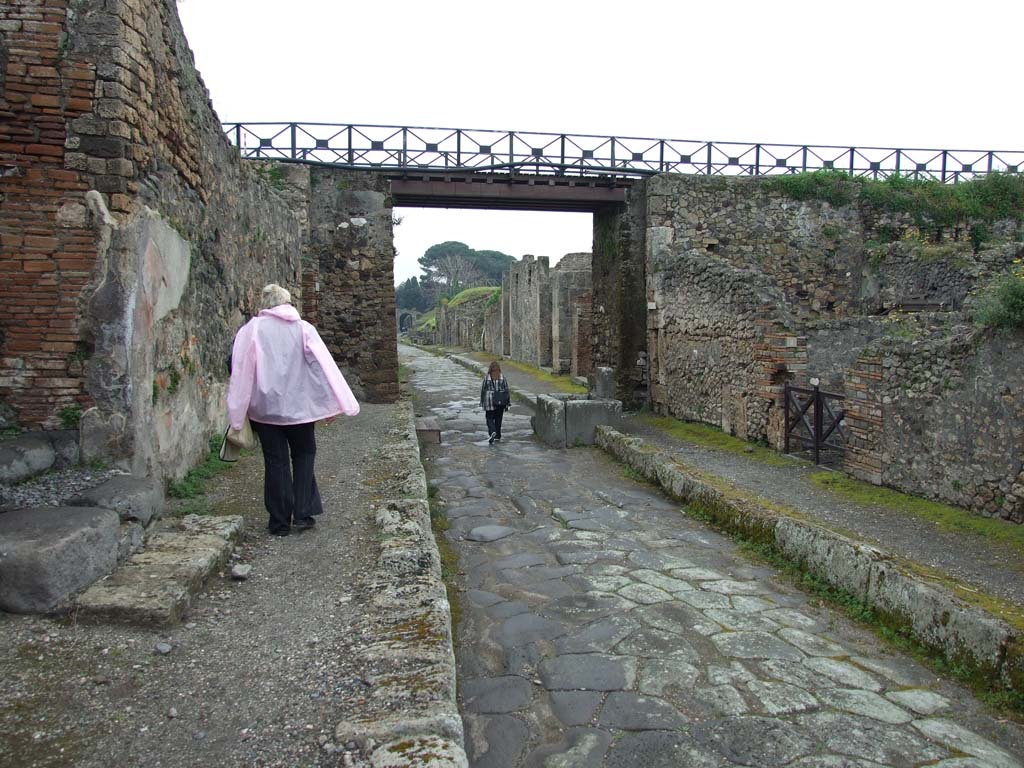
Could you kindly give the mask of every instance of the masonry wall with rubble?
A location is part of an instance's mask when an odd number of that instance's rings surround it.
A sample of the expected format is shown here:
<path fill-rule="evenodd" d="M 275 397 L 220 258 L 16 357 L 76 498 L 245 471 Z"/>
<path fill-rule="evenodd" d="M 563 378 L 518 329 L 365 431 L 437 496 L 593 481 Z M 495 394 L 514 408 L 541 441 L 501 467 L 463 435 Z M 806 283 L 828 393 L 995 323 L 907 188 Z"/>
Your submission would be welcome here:
<path fill-rule="evenodd" d="M 303 293 L 305 313 L 314 318 L 320 334 L 357 396 L 375 402 L 392 402 L 398 398 L 398 362 L 396 340 L 397 333 L 394 282 L 393 208 L 388 180 L 374 174 L 321 166 L 302 167 L 308 178 L 308 199 L 305 203 L 309 225 L 308 243 L 303 252 L 306 280 L 313 283 L 314 291 Z M 296 201 L 298 210 L 303 210 L 303 201 Z"/>
<path fill-rule="evenodd" d="M 369 396 L 386 399 L 397 395 L 397 359 L 394 346 L 390 204 L 370 174 L 350 184 L 329 169 L 311 174 L 307 168 L 245 163 L 228 143 L 193 62 L 172 0 L 13 0 L 0 6 L 0 289 L 0 418 L 5 426 L 52 428 L 81 412 L 82 459 L 103 458 L 130 466 L 135 472 L 177 477 L 206 452 L 208 435 L 222 427 L 228 356 L 235 331 L 258 309 L 260 287 L 272 281 L 286 285 L 310 313 L 347 374 Z"/>
<path fill-rule="evenodd" d="M 661 176 L 647 181 L 646 252 L 647 336 L 652 372 L 651 401 L 659 412 L 712 424 L 745 439 L 764 440 L 781 449 L 784 438 L 783 386 L 788 382 L 805 386 L 816 379 L 822 387 L 846 397 L 848 444 L 845 460 L 848 472 L 873 482 L 965 506 L 979 512 L 1020 521 L 1024 507 L 1020 473 L 1024 454 L 1024 394 L 1009 385 L 1013 370 L 1024 368 L 1020 332 L 998 337 L 978 332 L 969 324 L 973 293 L 1009 268 L 1024 252 L 1013 223 L 998 224 L 993 240 L 976 247 L 962 232 L 922 232 L 905 219 L 882 216 L 857 201 L 842 207 L 790 200 L 763 180 Z"/>
<path fill-rule="evenodd" d="M 476 350 L 486 350 L 491 346 L 488 342 L 488 317 L 492 328 L 495 324 L 493 318 L 498 314 L 494 310 L 498 302 L 493 302 L 491 293 L 470 298 L 454 306 L 448 303 L 443 303 L 436 309 L 436 343 L 447 346 L 453 346 Z"/>
<path fill-rule="evenodd" d="M 551 299 L 549 258 L 545 256 L 535 257 L 527 254 L 509 269 L 507 282 L 510 314 L 510 344 L 508 354 L 514 359 L 538 366 L 551 366 Z"/>
<path fill-rule="evenodd" d="M 645 286 L 647 219 L 646 182 L 637 180 L 627 192 L 627 202 L 593 213 L 593 236 L 591 314 L 591 364 L 595 367 L 609 367 L 615 370 L 616 397 L 628 406 L 640 406 L 647 402 L 649 393 L 647 369 L 636 363 L 647 358 L 648 348 Z"/>
<path fill-rule="evenodd" d="M 567 253 L 550 272 L 551 308 L 551 368 L 556 373 L 569 373 L 572 368 L 573 350 L 573 324 L 581 297 L 590 293 L 591 287 L 591 253 Z"/>

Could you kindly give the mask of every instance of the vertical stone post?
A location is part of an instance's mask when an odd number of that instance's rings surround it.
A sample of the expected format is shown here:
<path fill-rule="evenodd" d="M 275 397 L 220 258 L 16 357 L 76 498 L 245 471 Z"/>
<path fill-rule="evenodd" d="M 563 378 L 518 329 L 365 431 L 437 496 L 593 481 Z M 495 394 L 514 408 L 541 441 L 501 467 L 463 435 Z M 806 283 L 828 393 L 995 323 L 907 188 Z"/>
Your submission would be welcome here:
<path fill-rule="evenodd" d="M 635 405 L 645 399 L 642 371 L 636 365 L 640 352 L 646 352 L 647 334 L 645 271 L 646 203 L 646 182 L 636 181 L 627 194 L 627 202 L 595 213 L 592 266 L 592 358 L 593 364 L 614 368 L 617 376 L 616 398 L 628 405 Z"/>

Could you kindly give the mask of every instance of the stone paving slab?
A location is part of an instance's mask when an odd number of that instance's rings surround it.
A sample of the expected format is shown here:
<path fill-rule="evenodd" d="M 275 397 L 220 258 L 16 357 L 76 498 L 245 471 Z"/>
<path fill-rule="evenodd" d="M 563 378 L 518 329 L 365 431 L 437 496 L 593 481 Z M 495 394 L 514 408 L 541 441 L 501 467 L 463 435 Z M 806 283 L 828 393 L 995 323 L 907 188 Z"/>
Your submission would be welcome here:
<path fill-rule="evenodd" d="M 651 447 L 641 440 L 604 427 L 598 429 L 598 445 L 681 501 L 698 504 L 726 529 L 755 540 L 772 543 L 787 557 L 829 583 L 863 599 L 869 605 L 902 622 L 919 641 L 961 664 L 965 663 L 1017 694 L 1024 694 L 1024 633 L 978 606 L 965 603 L 942 586 L 925 581 L 886 552 L 802 520 L 798 520 L 745 499 L 728 497 L 701 477 L 699 473 Z M 813 641 L 791 627 L 787 640 L 814 656 L 835 655 L 835 648 L 827 644 L 812 650 L 806 644 Z M 739 589 L 734 582 L 702 582 L 702 589 L 731 594 Z M 741 591 L 755 593 L 761 587 L 753 585 Z"/>
<path fill-rule="evenodd" d="M 875 638 L 776 578 L 771 568 L 746 561 L 731 540 L 689 516 L 657 489 L 623 477 L 621 469 L 600 451 L 543 448 L 536 442 L 523 412 L 508 413 L 503 444 L 489 446 L 475 399 L 479 379 L 448 361 L 404 351 L 417 392 L 417 408 L 451 419 L 444 444 L 425 448 L 424 459 L 440 512 L 483 500 L 493 500 L 487 524 L 511 527 L 518 532 L 493 542 L 469 541 L 455 519 L 444 535 L 459 559 L 456 585 L 464 590 L 457 656 L 459 672 L 472 687 L 462 697 L 468 758 L 472 766 L 530 767 L 589 766 L 907 766 L 968 760 L 980 764 L 1023 764 L 1024 731 L 1012 724 L 996 722 L 968 692 L 885 647 Z M 622 528 L 572 529 L 569 522 L 588 518 L 623 522 Z M 764 521 L 746 507 L 741 513 L 755 530 Z M 529 495 L 531 505 L 510 504 L 509 495 Z M 484 703 L 485 713 L 476 702 L 494 692 L 499 701 Z"/>
<path fill-rule="evenodd" d="M 149 537 L 145 549 L 134 555 L 111 575 L 99 581 L 77 597 L 73 606 L 78 618 L 156 625 L 170 625 L 180 622 L 195 595 L 201 590 L 207 578 L 226 563 L 242 531 L 244 518 L 237 516 L 211 517 L 190 515 L 178 521 L 168 521 Z"/>

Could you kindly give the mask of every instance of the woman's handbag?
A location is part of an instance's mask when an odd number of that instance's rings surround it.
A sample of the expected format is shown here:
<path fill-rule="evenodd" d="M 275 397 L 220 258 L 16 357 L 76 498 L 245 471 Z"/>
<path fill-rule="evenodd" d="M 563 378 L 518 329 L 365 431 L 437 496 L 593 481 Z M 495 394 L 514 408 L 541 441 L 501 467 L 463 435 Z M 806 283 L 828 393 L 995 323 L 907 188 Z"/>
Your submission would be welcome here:
<path fill-rule="evenodd" d="M 255 447 L 256 439 L 248 418 L 245 418 L 241 430 L 233 430 L 229 424 L 226 428 L 219 454 L 220 460 L 228 462 L 238 461 L 242 450 L 249 450 Z"/>

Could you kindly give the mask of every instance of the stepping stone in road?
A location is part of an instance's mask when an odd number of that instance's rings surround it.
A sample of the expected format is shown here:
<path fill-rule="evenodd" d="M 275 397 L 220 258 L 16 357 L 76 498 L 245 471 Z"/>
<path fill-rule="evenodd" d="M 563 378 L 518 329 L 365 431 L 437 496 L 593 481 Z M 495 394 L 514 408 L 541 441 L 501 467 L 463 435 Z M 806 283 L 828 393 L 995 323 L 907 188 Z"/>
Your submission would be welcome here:
<path fill-rule="evenodd" d="M 527 706 L 531 701 L 532 686 L 526 679 L 516 676 L 505 676 L 494 678 L 486 678 L 460 682 L 461 695 L 466 704 L 466 709 L 472 712 L 490 714 L 504 714 L 517 711 Z"/>
<path fill-rule="evenodd" d="M 597 654 L 569 654 L 547 659 L 540 664 L 540 673 L 544 686 L 549 690 L 576 690 L 609 691 L 625 690 L 632 687 L 636 678 L 636 660 L 626 657 Z"/>
<path fill-rule="evenodd" d="M 665 701 L 652 697 L 647 697 L 625 692 L 612 692 L 609 696 L 601 712 L 599 723 L 602 727 L 632 731 L 647 730 L 675 730 L 684 725 L 688 720 Z"/>
<path fill-rule="evenodd" d="M 496 541 L 507 537 L 517 532 L 513 529 L 505 526 L 495 525 L 487 525 L 474 528 L 465 536 L 466 540 L 486 543 Z"/>

